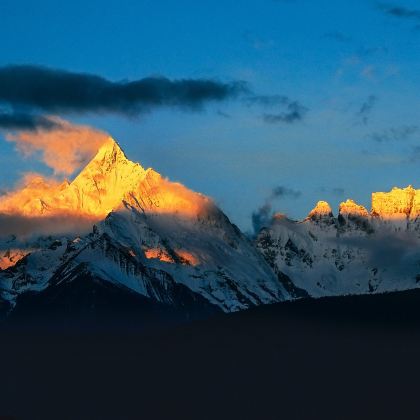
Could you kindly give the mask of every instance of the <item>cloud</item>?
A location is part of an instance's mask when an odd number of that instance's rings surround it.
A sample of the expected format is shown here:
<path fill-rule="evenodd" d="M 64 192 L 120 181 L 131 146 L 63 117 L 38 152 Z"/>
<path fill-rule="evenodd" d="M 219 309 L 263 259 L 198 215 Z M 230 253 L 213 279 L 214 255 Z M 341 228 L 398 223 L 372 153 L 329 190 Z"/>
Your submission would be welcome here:
<path fill-rule="evenodd" d="M 49 178 L 36 173 L 26 173 L 12 191 L 3 191 L 0 197 L 0 240 L 12 235 L 16 236 L 20 240 L 25 240 L 40 235 L 64 235 L 69 233 L 74 234 L 83 234 L 87 233 L 92 229 L 92 225 L 98 221 L 98 217 L 94 217 L 74 212 L 60 210 L 58 214 L 54 214 L 48 215 L 44 214 L 29 216 L 21 213 L 27 204 L 35 201 L 43 204 L 43 198 L 54 195 L 59 196 L 62 187 L 66 182 L 63 183 L 54 178 Z"/>
<path fill-rule="evenodd" d="M 289 124 L 301 121 L 304 117 L 308 110 L 308 109 L 297 101 L 283 95 L 254 95 L 243 99 L 248 106 L 260 106 L 264 108 L 279 108 L 283 109 L 279 112 L 263 113 L 262 117 L 263 121 L 270 124 L 283 123 L 287 123 Z"/>
<path fill-rule="evenodd" d="M 293 198 L 298 198 L 302 195 L 301 191 L 294 190 L 283 186 L 278 186 L 272 189 L 271 196 L 268 198 L 273 199 L 286 197 Z"/>
<path fill-rule="evenodd" d="M 40 115 L 35 115 L 23 113 L 19 113 L 3 112 L 0 111 L 0 130 L 16 130 L 35 131 L 39 129 L 48 130 L 52 129 L 57 128 L 57 124 L 53 119 Z"/>
<path fill-rule="evenodd" d="M 263 120 L 267 123 L 271 124 L 282 123 L 287 123 L 289 124 L 300 121 L 304 118 L 304 116 L 307 111 L 307 109 L 296 102 L 287 105 L 287 111 L 275 114 L 267 113 L 263 114 Z"/>
<path fill-rule="evenodd" d="M 419 127 L 414 125 L 409 126 L 393 127 L 388 129 L 378 132 L 371 133 L 368 138 L 374 141 L 379 143 L 395 141 L 402 141 L 406 140 L 419 131 Z"/>
<path fill-rule="evenodd" d="M 0 213 L 14 214 L 21 213 L 27 203 L 38 200 L 39 204 L 45 202 L 44 196 L 48 196 L 59 195 L 61 182 L 54 178 L 49 178 L 37 173 L 27 172 L 21 178 L 13 190 L 9 191 L 3 192 L 0 198 Z"/>
<path fill-rule="evenodd" d="M 173 80 L 163 77 L 150 77 L 132 81 L 113 82 L 96 75 L 72 72 L 28 65 L 0 67 L 0 131 L 6 132 L 6 139 L 16 143 L 18 150 L 25 156 L 39 153 L 43 161 L 58 174 L 69 175 L 90 159 L 104 141 L 109 137 L 106 133 L 86 126 L 74 125 L 56 116 L 52 116 L 47 114 L 74 113 L 113 113 L 131 116 L 149 112 L 158 107 L 172 107 L 197 110 L 209 101 L 223 101 L 245 93 L 249 94 L 249 90 L 245 83 L 239 81 L 228 83 L 205 79 L 187 79 Z M 219 115 L 229 116 L 219 110 Z"/>
<path fill-rule="evenodd" d="M 46 128 L 38 126 L 36 130 L 23 130 L 16 133 L 6 135 L 6 140 L 16 143 L 17 148 L 25 157 L 40 152 L 43 162 L 54 170 L 55 174 L 63 174 L 67 175 L 71 174 L 89 160 L 96 153 L 98 149 L 109 137 L 107 133 L 90 127 L 85 125 L 76 125 L 57 117 L 42 117 L 52 124 Z"/>
<path fill-rule="evenodd" d="M 270 107 L 280 105 L 286 105 L 292 101 L 285 95 L 252 95 L 244 98 L 244 102 L 249 106 L 258 105 L 265 107 Z"/>
<path fill-rule="evenodd" d="M 282 186 L 278 186 L 273 188 L 270 194 L 265 201 L 265 203 L 255 211 L 252 214 L 252 224 L 255 234 L 258 234 L 261 229 L 270 225 L 274 214 L 272 204 L 275 199 L 286 198 L 297 199 L 303 194 L 299 191 Z"/>
<path fill-rule="evenodd" d="M 331 242 L 335 243 L 338 246 L 350 246 L 366 252 L 368 261 L 367 266 L 376 267 L 389 272 L 394 272 L 395 275 L 412 274 L 413 270 L 418 269 L 418 263 L 420 255 L 419 250 L 419 239 L 414 232 L 399 232 L 384 228 L 382 230 L 377 229 L 375 235 L 371 235 L 363 237 L 349 237 L 341 236 L 337 238 L 331 238 Z"/>
<path fill-rule="evenodd" d="M 391 4 L 379 3 L 377 7 L 386 14 L 397 18 L 404 19 L 411 19 L 420 20 L 420 9 L 409 9 L 399 5 Z"/>
<path fill-rule="evenodd" d="M 125 115 L 136 115 L 147 112 L 159 107 L 174 107 L 188 109 L 198 109 L 210 101 L 221 101 L 235 97 L 248 91 L 246 84 L 241 81 L 227 83 L 206 79 L 187 79 L 171 80 L 165 77 L 149 77 L 131 81 L 114 82 L 93 74 L 78 73 L 32 65 L 13 65 L 0 68 L 0 103 L 4 103 L 14 108 L 19 107 L 27 107 L 49 113 L 117 113 Z"/>
<path fill-rule="evenodd" d="M 41 235 L 64 235 L 68 234 L 77 235 L 85 234 L 90 232 L 93 225 L 97 220 L 91 219 L 85 216 L 70 214 L 62 214 L 54 216 L 30 217 L 16 215 L 0 214 L 0 240 L 12 235 L 16 236 L 20 240 L 24 240 Z"/>
<path fill-rule="evenodd" d="M 370 115 L 377 101 L 377 97 L 374 95 L 370 95 L 367 99 L 361 106 L 358 112 L 357 113 L 357 117 L 360 118 L 363 124 L 367 125 L 369 120 Z"/>
<path fill-rule="evenodd" d="M 259 233 L 261 229 L 270 225 L 274 212 L 273 212 L 271 203 L 267 203 L 257 209 L 252 214 L 252 224 L 255 236 Z"/>

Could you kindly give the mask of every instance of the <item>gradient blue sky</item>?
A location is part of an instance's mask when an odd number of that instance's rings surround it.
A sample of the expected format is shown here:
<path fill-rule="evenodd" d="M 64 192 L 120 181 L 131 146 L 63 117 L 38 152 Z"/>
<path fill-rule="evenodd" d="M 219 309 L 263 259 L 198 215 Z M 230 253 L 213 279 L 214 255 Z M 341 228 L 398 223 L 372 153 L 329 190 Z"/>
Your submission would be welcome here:
<path fill-rule="evenodd" d="M 107 115 L 64 117 L 72 121 L 86 123 L 107 131 L 118 140 L 130 158 L 196 190 L 212 196 L 234 222 L 244 229 L 250 229 L 252 211 L 262 205 L 274 187 L 281 186 L 302 192 L 299 197 L 286 196 L 274 201 L 274 208 L 296 218 L 304 217 L 318 199 L 328 200 L 335 209 L 340 201 L 350 197 L 369 207 L 371 192 L 409 184 L 419 187 L 418 181 L 420 157 L 420 109 L 418 105 L 420 86 L 420 14 L 392 15 L 372 1 L 285 0 L 233 1 L 131 1 L 75 0 L 67 2 L 48 0 L 1 0 L 0 5 L 1 66 L 11 64 L 36 64 L 73 71 L 94 73 L 113 80 L 136 79 L 151 75 L 162 75 L 172 78 L 214 78 L 222 81 L 245 80 L 256 94 L 284 95 L 303 104 L 308 110 L 301 122 L 268 124 L 260 116 L 266 111 L 260 107 L 249 107 L 239 100 L 207 105 L 202 112 L 159 110 L 135 119 Z M 22 160 L 11 143 L 0 142 L 0 187 L 10 187 L 24 171 L 35 170 L 50 174 L 50 170 L 33 158 Z M 420 8 L 418 1 L 405 1 L 395 4 L 410 12 Z"/>

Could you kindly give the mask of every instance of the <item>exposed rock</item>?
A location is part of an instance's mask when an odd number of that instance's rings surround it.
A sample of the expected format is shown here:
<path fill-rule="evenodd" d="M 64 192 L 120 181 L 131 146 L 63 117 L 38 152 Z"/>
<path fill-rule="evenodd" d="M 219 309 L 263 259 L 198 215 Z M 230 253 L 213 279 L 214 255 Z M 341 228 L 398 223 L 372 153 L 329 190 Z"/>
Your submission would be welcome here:
<path fill-rule="evenodd" d="M 376 192 L 372 193 L 372 215 L 385 219 L 403 219 L 412 218 L 418 216 L 420 208 L 420 190 L 416 190 L 410 185 L 403 189 L 395 187 L 389 192 Z"/>
<path fill-rule="evenodd" d="M 308 215 L 308 218 L 317 218 L 326 216 L 331 217 L 333 216 L 332 210 L 329 204 L 325 201 L 318 201 L 316 205 L 310 212 Z"/>
<path fill-rule="evenodd" d="M 351 199 L 347 199 L 345 202 L 341 202 L 339 206 L 339 214 L 343 216 L 344 217 L 354 216 L 363 217 L 369 217 L 369 213 L 365 207 L 356 203 L 355 201 Z"/>

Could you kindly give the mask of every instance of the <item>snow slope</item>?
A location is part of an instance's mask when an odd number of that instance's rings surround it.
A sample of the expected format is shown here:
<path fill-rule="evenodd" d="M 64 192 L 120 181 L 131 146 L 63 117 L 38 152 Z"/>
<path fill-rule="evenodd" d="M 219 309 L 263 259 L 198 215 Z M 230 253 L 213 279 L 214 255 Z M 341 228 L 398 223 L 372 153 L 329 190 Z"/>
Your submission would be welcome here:
<path fill-rule="evenodd" d="M 56 235 L 45 238 L 39 245 L 39 238 L 28 239 L 26 249 L 27 255 L 0 272 L 1 296 L 13 305 L 22 293 L 43 291 L 84 275 L 125 288 L 156 301 L 170 305 L 182 304 L 174 291 L 179 284 L 199 298 L 227 312 L 243 309 L 256 305 L 280 301 L 290 297 L 288 290 L 252 244 L 209 198 L 165 179 L 152 169 L 145 169 L 127 159 L 118 144 L 110 139 L 74 181 L 61 185 L 58 191 L 45 191 L 42 196 L 31 196 L 19 208 L 25 218 L 31 213 L 42 219 L 63 215 L 101 219 L 92 226 L 92 232 L 84 235 Z M 6 197 L 9 211 L 12 207 L 10 197 Z M 19 203 L 19 192 L 12 198 Z"/>
<path fill-rule="evenodd" d="M 420 196 L 420 191 L 409 186 L 405 189 L 395 189 L 389 193 L 373 193 L 373 205 L 370 213 L 352 200 L 348 200 L 340 205 L 338 217 L 334 217 L 328 203 L 321 202 L 311 211 L 306 219 L 299 222 L 293 221 L 281 216 L 274 217 L 272 224 L 260 232 L 256 241 L 257 247 L 272 267 L 288 276 L 296 286 L 316 297 L 331 295 L 360 294 L 417 288 L 420 280 L 420 226 L 413 193 Z"/>

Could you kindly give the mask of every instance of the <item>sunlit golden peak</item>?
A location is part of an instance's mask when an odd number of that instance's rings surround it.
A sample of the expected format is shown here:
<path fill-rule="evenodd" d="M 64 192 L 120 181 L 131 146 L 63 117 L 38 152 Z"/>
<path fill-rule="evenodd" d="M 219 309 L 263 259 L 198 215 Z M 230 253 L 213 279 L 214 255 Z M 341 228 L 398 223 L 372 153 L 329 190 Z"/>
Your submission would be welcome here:
<path fill-rule="evenodd" d="M 108 137 L 108 138 L 102 145 L 98 150 L 98 151 L 94 159 L 102 159 L 108 156 L 120 157 L 124 159 L 127 159 L 125 154 L 117 141 L 111 137 Z"/>
<path fill-rule="evenodd" d="M 407 217 L 412 218 L 417 218 L 420 214 L 420 191 L 413 188 L 411 184 L 405 188 L 401 189 L 397 187 L 392 188 L 391 192 L 376 192 L 372 193 L 372 215 L 390 219 Z"/>
<path fill-rule="evenodd" d="M 181 184 L 168 181 L 151 168 L 146 170 L 139 164 L 129 160 L 115 140 L 108 138 L 100 147 L 93 158 L 72 182 L 67 181 L 59 182 L 53 179 L 48 179 L 36 174 L 28 175 L 22 182 L 23 186 L 17 190 L 0 197 L 0 213 L 19 214 L 27 216 L 38 216 L 53 215 L 62 213 L 82 215 L 100 219 L 121 206 L 125 202 L 142 209 L 157 213 L 175 213 L 195 217 L 212 201 L 207 198 L 188 189 Z"/>
<path fill-rule="evenodd" d="M 67 197 L 71 197 L 71 208 L 75 207 L 79 210 L 85 213 L 103 215 L 107 214 L 120 204 L 126 192 L 133 190 L 144 177 L 145 171 L 140 165 L 127 159 L 125 155 L 119 146 L 111 137 L 99 150 L 97 154 L 85 168 L 80 173 L 69 186 Z"/>
<path fill-rule="evenodd" d="M 402 191 L 410 193 L 415 193 L 416 191 L 412 185 L 410 183 L 406 188 L 392 187 L 391 191 L 395 191 L 400 192 Z"/>
<path fill-rule="evenodd" d="M 332 210 L 328 202 L 324 201 L 318 201 L 316 205 L 310 212 L 308 215 L 308 218 L 312 218 L 322 216 L 332 216 Z"/>
<path fill-rule="evenodd" d="M 353 215 L 366 217 L 370 216 L 368 210 L 363 206 L 358 204 L 353 200 L 348 198 L 345 202 L 341 202 L 339 206 L 339 214 L 345 216 L 349 215 Z"/>

